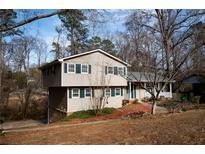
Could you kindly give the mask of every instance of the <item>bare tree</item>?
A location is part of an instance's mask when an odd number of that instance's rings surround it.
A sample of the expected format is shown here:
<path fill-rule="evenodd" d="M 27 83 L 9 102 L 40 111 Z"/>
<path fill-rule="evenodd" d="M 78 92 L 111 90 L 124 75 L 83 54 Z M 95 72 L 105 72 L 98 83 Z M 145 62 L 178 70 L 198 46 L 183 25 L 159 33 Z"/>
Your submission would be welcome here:
<path fill-rule="evenodd" d="M 150 84 L 150 88 L 146 88 L 145 86 L 141 84 L 142 87 L 151 94 L 152 98 L 152 113 L 155 113 L 156 100 L 157 100 L 162 89 L 180 73 L 178 72 L 183 72 L 184 64 L 193 53 L 197 50 L 204 46 L 205 41 L 201 40 L 197 45 L 190 44 L 193 34 L 193 26 L 202 20 L 203 20 L 204 10 L 151 10 L 147 11 L 141 10 L 135 11 L 134 17 L 137 17 L 137 20 L 142 19 L 138 23 L 137 27 L 130 27 L 134 31 L 138 31 L 139 29 L 146 30 L 142 31 L 149 37 L 146 37 L 146 43 L 143 43 L 142 47 L 143 51 L 145 51 L 150 54 L 151 59 L 151 63 L 142 64 L 143 70 L 142 74 L 146 77 Z M 163 81 L 162 86 L 159 88 L 157 84 L 159 80 Z M 136 22 L 136 19 L 131 21 L 132 24 Z M 135 40 L 138 41 L 139 39 Z"/>
<path fill-rule="evenodd" d="M 92 109 L 93 109 L 95 114 L 97 115 L 100 114 L 105 107 L 106 104 L 108 104 L 108 98 L 111 96 L 107 96 L 106 93 L 106 89 L 109 89 L 110 84 L 111 76 L 107 76 L 105 75 L 107 70 L 104 69 L 108 68 L 105 66 L 110 66 L 109 64 L 101 63 L 100 62 L 96 64 L 97 71 L 96 69 L 96 74 L 90 77 L 89 76 L 90 85 L 94 86 L 90 88 L 92 88 L 92 96 L 90 97 Z"/>

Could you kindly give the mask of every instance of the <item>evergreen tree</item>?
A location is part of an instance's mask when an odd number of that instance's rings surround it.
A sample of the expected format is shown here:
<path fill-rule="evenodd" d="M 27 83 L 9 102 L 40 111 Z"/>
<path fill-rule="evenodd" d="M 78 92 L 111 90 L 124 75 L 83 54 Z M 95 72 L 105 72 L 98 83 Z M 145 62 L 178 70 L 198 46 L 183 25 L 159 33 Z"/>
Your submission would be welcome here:
<path fill-rule="evenodd" d="M 84 22 L 87 20 L 86 16 L 84 16 L 83 12 L 80 10 L 68 10 L 68 11 L 59 15 L 59 17 L 63 24 L 63 26 L 65 29 L 67 33 L 67 38 L 70 42 L 69 49 L 68 47 L 68 52 L 70 52 L 70 55 L 78 54 L 84 50 L 87 37 L 88 30 Z"/>

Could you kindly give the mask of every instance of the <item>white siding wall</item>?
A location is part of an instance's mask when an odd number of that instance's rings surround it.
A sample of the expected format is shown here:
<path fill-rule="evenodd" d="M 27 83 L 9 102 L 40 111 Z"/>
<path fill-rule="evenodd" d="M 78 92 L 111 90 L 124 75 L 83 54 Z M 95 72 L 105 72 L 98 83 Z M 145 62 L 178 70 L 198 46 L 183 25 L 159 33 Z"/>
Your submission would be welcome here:
<path fill-rule="evenodd" d="M 92 109 L 92 103 L 91 98 L 72 98 L 68 98 L 68 111 L 66 112 L 73 112 L 77 111 L 84 110 Z M 108 99 L 108 104 L 105 105 L 105 107 L 111 107 L 118 108 L 122 107 L 122 100 L 124 99 L 125 95 L 124 96 L 125 92 L 125 88 L 123 88 L 123 96 L 112 96 L 114 97 L 110 96 Z M 69 94 L 67 96 L 69 97 Z M 69 93 L 69 89 L 68 92 Z"/>
<path fill-rule="evenodd" d="M 67 60 L 63 63 L 83 64 L 87 64 L 91 65 L 91 74 L 80 74 L 72 73 L 74 74 L 67 73 L 63 73 L 63 85 L 61 86 L 68 86 L 66 87 L 73 86 L 98 86 L 127 86 L 127 80 L 119 75 L 105 75 L 105 66 L 110 66 L 115 67 L 113 66 L 122 67 L 126 67 L 125 65 L 101 53 L 97 52 L 94 53 L 75 58 L 68 60 Z"/>

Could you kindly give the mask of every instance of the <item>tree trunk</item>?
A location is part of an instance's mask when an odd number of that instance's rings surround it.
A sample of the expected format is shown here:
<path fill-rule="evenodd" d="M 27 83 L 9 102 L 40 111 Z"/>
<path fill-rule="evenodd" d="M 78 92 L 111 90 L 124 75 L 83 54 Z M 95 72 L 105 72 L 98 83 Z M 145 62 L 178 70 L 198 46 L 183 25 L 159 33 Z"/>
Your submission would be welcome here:
<path fill-rule="evenodd" d="M 155 115 L 156 111 L 156 101 L 157 100 L 153 99 L 152 104 L 151 114 Z"/>

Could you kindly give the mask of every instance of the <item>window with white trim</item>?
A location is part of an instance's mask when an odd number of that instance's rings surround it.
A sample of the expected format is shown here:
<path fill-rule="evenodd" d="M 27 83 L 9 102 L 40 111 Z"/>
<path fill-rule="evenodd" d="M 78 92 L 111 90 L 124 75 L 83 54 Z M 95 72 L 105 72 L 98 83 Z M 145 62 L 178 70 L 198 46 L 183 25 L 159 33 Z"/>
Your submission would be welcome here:
<path fill-rule="evenodd" d="M 91 97 L 91 89 L 90 88 L 86 88 L 85 91 L 85 97 Z"/>
<path fill-rule="evenodd" d="M 106 88 L 105 91 L 105 96 L 110 97 L 111 95 L 111 89 L 110 88 Z"/>
<path fill-rule="evenodd" d="M 124 75 L 123 67 L 118 67 L 118 74 L 120 75 Z"/>
<path fill-rule="evenodd" d="M 79 98 L 80 94 L 79 92 L 81 91 L 77 88 L 73 88 L 72 91 L 72 97 L 75 98 Z"/>
<path fill-rule="evenodd" d="M 119 88 L 115 88 L 115 96 L 120 96 L 121 94 L 121 89 Z"/>
<path fill-rule="evenodd" d="M 108 71 L 107 70 L 108 74 L 113 74 L 114 72 L 114 68 L 112 67 L 107 67 Z"/>
<path fill-rule="evenodd" d="M 68 73 L 75 73 L 75 64 L 68 64 Z"/>
<path fill-rule="evenodd" d="M 81 71 L 82 69 L 81 73 L 89 74 L 88 73 L 88 65 L 82 64 L 81 67 Z"/>

